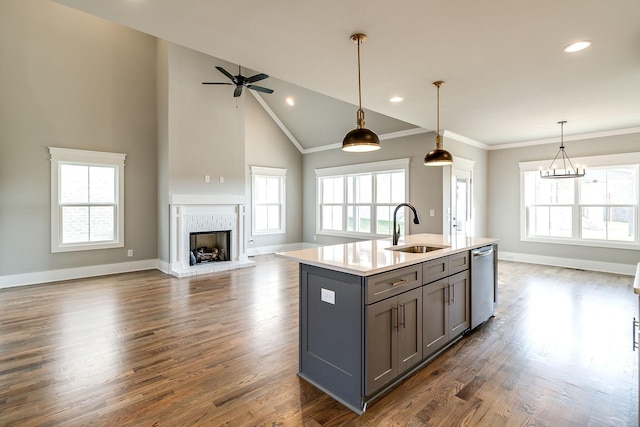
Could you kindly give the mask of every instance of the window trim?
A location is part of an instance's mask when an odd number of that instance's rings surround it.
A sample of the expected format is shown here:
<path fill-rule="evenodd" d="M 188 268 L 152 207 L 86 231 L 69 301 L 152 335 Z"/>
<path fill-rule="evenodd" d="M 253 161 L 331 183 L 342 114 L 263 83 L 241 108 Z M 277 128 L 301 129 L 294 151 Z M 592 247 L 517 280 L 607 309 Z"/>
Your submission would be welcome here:
<path fill-rule="evenodd" d="M 636 216 L 634 225 L 636 229 L 636 240 L 630 242 L 587 239 L 580 238 L 546 237 L 538 236 L 532 237 L 527 235 L 527 207 L 525 203 L 525 172 L 531 172 L 546 168 L 552 159 L 535 161 L 519 162 L 520 176 L 520 240 L 526 242 L 558 244 L 619 249 L 640 250 L 640 195 L 636 193 Z M 586 164 L 587 174 L 590 168 L 625 166 L 634 166 L 639 168 L 639 182 L 640 180 L 640 152 L 632 152 L 608 155 L 579 157 L 572 158 L 573 164 Z M 580 214 L 579 210 L 585 205 L 575 200 L 571 206 L 576 206 L 579 212 L 573 212 L 574 216 Z M 574 221 L 573 228 L 579 227 L 579 223 Z M 635 191 L 640 192 L 640 182 Z M 578 193 L 576 184 L 576 198 Z"/>
<path fill-rule="evenodd" d="M 409 201 L 409 172 L 410 158 L 401 158 L 389 160 L 322 168 L 315 168 L 316 182 L 316 228 L 315 233 L 319 235 L 363 239 L 378 239 L 391 237 L 388 235 L 384 235 L 373 233 L 362 233 L 349 231 L 331 230 L 323 230 L 321 224 L 321 204 L 320 178 L 336 176 L 342 176 L 386 172 L 391 171 L 404 170 L 405 176 L 405 199 Z M 406 234 L 409 221 L 405 221 L 402 234 Z M 373 210 L 377 204 L 372 204 Z"/>
<path fill-rule="evenodd" d="M 251 185 L 251 193 L 252 213 L 251 217 L 252 231 L 252 235 L 257 236 L 284 234 L 286 233 L 286 186 L 287 168 L 280 168 L 256 166 L 250 166 L 251 176 L 252 174 Z M 257 230 L 256 225 L 256 214 L 255 181 L 256 177 L 260 177 L 279 178 L 280 194 L 280 198 L 279 202 L 280 208 L 280 228 L 276 230 Z"/>
<path fill-rule="evenodd" d="M 51 167 L 51 252 L 56 253 L 104 249 L 124 247 L 124 170 L 126 154 L 61 148 L 49 147 Z M 115 239 L 107 242 L 62 243 L 60 204 L 60 168 L 62 164 L 74 164 L 90 166 L 110 166 L 116 168 L 116 210 Z"/>

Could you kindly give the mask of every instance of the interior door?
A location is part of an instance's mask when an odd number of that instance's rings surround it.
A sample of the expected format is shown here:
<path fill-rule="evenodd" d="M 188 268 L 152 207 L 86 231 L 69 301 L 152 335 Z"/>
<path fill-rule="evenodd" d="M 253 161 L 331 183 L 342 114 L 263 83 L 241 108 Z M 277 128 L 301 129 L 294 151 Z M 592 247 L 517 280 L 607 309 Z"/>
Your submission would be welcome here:
<path fill-rule="evenodd" d="M 471 205 L 471 196 L 472 184 L 471 171 L 453 168 L 451 180 L 451 214 L 451 235 L 468 236 L 472 236 Z"/>

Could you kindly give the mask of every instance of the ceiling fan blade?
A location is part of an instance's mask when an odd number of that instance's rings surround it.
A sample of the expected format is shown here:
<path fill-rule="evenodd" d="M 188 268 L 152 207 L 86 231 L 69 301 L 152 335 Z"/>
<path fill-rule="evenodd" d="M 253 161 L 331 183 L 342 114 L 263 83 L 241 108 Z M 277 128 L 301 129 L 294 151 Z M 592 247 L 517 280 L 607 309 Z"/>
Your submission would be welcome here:
<path fill-rule="evenodd" d="M 274 92 L 272 89 L 267 88 L 259 86 L 253 85 L 248 85 L 247 87 L 250 89 L 261 92 L 270 94 Z"/>
<path fill-rule="evenodd" d="M 245 79 L 245 83 L 251 83 L 259 81 L 265 79 L 269 77 L 268 75 L 263 73 L 260 73 Z"/>
<path fill-rule="evenodd" d="M 237 84 L 237 81 L 235 77 L 223 68 L 219 66 L 216 66 L 215 68 L 235 83 Z"/>
<path fill-rule="evenodd" d="M 202 82 L 202 84 L 209 85 L 233 85 L 233 83 L 223 82 Z"/>
<path fill-rule="evenodd" d="M 239 97 L 241 95 L 243 86 L 241 85 L 238 85 L 234 91 L 234 97 Z"/>

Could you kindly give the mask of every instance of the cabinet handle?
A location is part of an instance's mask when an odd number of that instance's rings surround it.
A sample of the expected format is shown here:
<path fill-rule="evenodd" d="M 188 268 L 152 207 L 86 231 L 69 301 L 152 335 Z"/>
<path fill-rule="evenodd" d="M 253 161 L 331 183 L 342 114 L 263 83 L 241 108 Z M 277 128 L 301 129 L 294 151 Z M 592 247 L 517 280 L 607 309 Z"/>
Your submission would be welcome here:
<path fill-rule="evenodd" d="M 406 328 L 406 313 L 405 304 L 402 304 L 398 306 L 402 308 L 402 322 L 401 324 L 403 328 Z"/>
<path fill-rule="evenodd" d="M 640 322 L 638 319 L 637 321 L 635 317 L 633 319 L 633 351 L 634 351 L 639 348 L 640 348 L 640 344 L 636 338 L 637 338 L 638 334 L 637 328 L 640 328 Z"/>
<path fill-rule="evenodd" d="M 394 286 L 395 286 L 403 284 L 407 282 L 405 279 L 401 279 L 401 280 L 394 282 L 391 283 L 392 288 Z"/>
<path fill-rule="evenodd" d="M 396 312 L 394 329 L 398 330 L 399 328 L 399 307 L 397 306 L 394 308 L 391 309 L 396 311 Z"/>
<path fill-rule="evenodd" d="M 450 301 L 451 305 L 455 304 L 455 287 L 454 285 L 450 285 L 451 287 L 451 296 Z"/>

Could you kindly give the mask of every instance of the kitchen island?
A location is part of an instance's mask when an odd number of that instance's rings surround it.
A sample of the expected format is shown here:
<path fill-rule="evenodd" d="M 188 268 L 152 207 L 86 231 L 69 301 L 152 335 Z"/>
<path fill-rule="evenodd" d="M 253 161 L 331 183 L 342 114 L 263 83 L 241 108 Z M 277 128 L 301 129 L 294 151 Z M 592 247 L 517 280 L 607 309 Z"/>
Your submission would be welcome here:
<path fill-rule="evenodd" d="M 368 404 L 436 357 L 472 327 L 471 318 L 475 303 L 485 320 L 493 314 L 493 307 L 497 301 L 496 280 L 497 240 L 488 238 L 455 237 L 430 234 L 407 235 L 393 247 L 390 239 L 372 240 L 283 252 L 276 255 L 299 263 L 300 300 L 299 367 L 298 375 L 358 413 L 364 413 Z M 491 255 L 490 277 L 475 278 L 472 257 L 485 257 L 482 253 Z M 482 282 L 488 282 L 491 291 L 479 299 Z M 491 248 L 481 253 L 477 248 Z M 485 311 L 488 303 L 491 311 Z"/>

